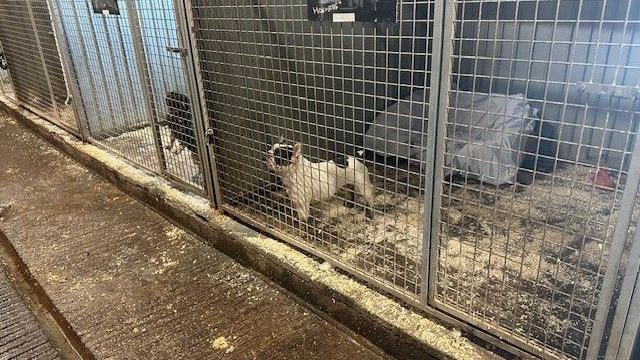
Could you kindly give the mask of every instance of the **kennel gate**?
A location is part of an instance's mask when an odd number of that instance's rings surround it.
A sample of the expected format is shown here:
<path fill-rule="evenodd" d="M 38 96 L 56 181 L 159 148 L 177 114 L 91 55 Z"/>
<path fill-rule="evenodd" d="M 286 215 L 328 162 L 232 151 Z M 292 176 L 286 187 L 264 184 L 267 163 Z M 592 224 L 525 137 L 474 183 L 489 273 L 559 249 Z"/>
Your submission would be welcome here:
<path fill-rule="evenodd" d="M 638 218 L 638 165 L 640 149 L 636 140 L 639 115 L 640 54 L 638 0 L 610 1 L 455 1 L 456 18 L 445 37 L 445 46 L 451 46 L 452 61 L 443 65 L 441 103 L 448 105 L 440 110 L 439 150 L 434 164 L 443 185 L 434 187 L 435 209 L 432 224 L 432 248 L 429 304 L 501 336 L 521 338 L 517 342 L 539 352 L 579 359 L 597 357 L 613 301 L 621 260 L 628 256 L 632 233 Z M 488 94 L 526 102 L 528 109 L 514 116 L 506 107 L 486 107 Z M 474 131 L 484 117 L 509 114 L 520 127 L 482 127 L 483 134 Z M 510 173 L 523 185 L 505 187 L 496 180 L 502 173 Z M 488 149 L 517 160 L 514 166 L 481 154 Z M 477 157 L 497 169 L 496 173 L 478 173 Z M 458 178 L 443 177 L 454 172 Z"/>
<path fill-rule="evenodd" d="M 638 85 L 640 80 L 637 1 L 464 0 L 456 1 L 397 1 L 396 22 L 383 20 L 350 22 L 312 21 L 307 1 L 260 2 L 228 0 L 212 5 L 205 1 L 189 0 L 187 6 L 196 53 L 201 95 L 214 139 L 211 149 L 216 177 L 216 197 L 224 210 L 335 265 L 384 290 L 463 327 L 470 324 L 540 357 L 594 358 L 598 350 L 617 281 L 618 264 L 628 256 L 630 232 L 637 220 L 637 176 L 630 167 L 637 162 Z M 263 156 L 280 137 L 303 144 L 305 156 L 312 161 L 336 159 L 336 155 L 356 156 L 367 165 L 376 189 L 372 221 L 360 207 L 363 203 L 347 192 L 313 207 L 311 219 L 299 221 L 278 179 L 264 167 Z"/>
<path fill-rule="evenodd" d="M 0 3 L 0 34 L 3 45 L 3 52 L 8 64 L 12 82 L 14 94 L 20 105 L 76 134 L 80 133 L 79 123 L 76 119 L 77 115 L 74 110 L 76 108 L 71 85 L 75 80 L 73 72 L 65 72 L 63 64 L 66 56 L 66 47 L 63 39 L 59 38 L 53 28 L 48 4 L 46 0 L 7 0 Z"/>
<path fill-rule="evenodd" d="M 193 70 L 190 47 L 187 42 L 183 4 L 172 0 L 131 0 L 115 2 L 93 1 L 51 0 L 55 5 L 62 31 L 69 40 L 71 60 L 79 75 L 79 90 L 85 109 L 87 130 L 93 142 L 200 194 L 206 195 L 211 186 L 207 160 L 203 162 L 201 149 L 204 143 L 200 106 L 193 83 Z"/>

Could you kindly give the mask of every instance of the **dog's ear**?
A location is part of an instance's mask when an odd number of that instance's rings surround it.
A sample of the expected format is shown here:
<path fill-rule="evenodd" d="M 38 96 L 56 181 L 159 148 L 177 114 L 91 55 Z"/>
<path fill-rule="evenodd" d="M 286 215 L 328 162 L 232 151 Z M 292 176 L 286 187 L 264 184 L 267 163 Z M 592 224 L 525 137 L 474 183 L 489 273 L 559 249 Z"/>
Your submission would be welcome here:
<path fill-rule="evenodd" d="M 284 138 L 283 136 L 279 136 L 278 140 L 278 144 L 284 144 Z"/>
<path fill-rule="evenodd" d="M 302 158 L 303 154 L 303 147 L 302 143 L 298 142 L 293 146 L 293 153 L 291 159 L 292 164 L 299 164 Z"/>

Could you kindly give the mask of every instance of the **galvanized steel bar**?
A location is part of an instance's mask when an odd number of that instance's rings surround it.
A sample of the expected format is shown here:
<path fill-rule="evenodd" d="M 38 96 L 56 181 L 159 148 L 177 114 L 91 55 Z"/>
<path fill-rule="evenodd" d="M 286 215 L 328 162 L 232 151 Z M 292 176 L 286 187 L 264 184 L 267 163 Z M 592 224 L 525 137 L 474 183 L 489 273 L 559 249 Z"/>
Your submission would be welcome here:
<path fill-rule="evenodd" d="M 607 262 L 607 267 L 602 284 L 602 288 L 600 292 L 596 315 L 589 343 L 587 354 L 587 359 L 594 359 L 598 356 L 607 324 L 607 320 L 616 284 L 617 278 L 625 248 L 625 244 L 628 232 L 632 219 L 634 206 L 640 189 L 640 140 L 636 138 L 630 162 L 629 174 L 626 181 L 624 193 L 621 201 L 619 215 L 617 220 L 613 236 L 613 240 Z"/>
<path fill-rule="evenodd" d="M 637 359 L 637 357 L 634 358 L 634 351 L 638 353 L 640 346 L 640 274 L 637 273 L 633 275 L 636 277 L 635 287 L 631 301 L 629 305 L 628 312 L 617 353 L 613 354 L 616 360 L 630 360 Z M 614 359 L 614 357 L 605 357 L 605 359 Z"/>
<path fill-rule="evenodd" d="M 623 337 L 630 336 L 624 332 L 627 328 L 632 327 L 638 328 L 640 319 L 637 317 L 640 312 L 640 308 L 634 308 L 633 302 L 640 301 L 640 287 L 637 286 L 640 281 L 640 231 L 636 230 L 634 237 L 631 243 L 631 248 L 618 299 L 615 314 L 608 339 L 605 355 L 605 359 L 627 359 L 627 357 L 618 357 L 619 352 L 628 352 L 629 345 L 622 346 Z M 627 343 L 629 339 L 624 339 Z"/>
<path fill-rule="evenodd" d="M 455 0 L 444 0 L 435 2 L 434 19 L 433 49 L 432 72 L 430 90 L 428 122 L 427 145 L 433 157 L 426 160 L 433 166 L 428 167 L 425 185 L 424 216 L 422 263 L 422 280 L 424 284 L 421 295 L 424 304 L 429 306 L 433 299 L 436 283 L 438 256 L 438 246 L 441 211 L 440 212 L 441 200 L 445 143 L 447 110 L 451 80 L 449 75 L 451 70 L 452 40 L 454 20 L 456 15 Z"/>
<path fill-rule="evenodd" d="M 198 145 L 199 167 L 204 180 L 204 188 L 207 195 L 215 206 L 214 173 L 210 162 L 206 136 L 205 134 L 206 130 L 205 119 L 207 120 L 206 111 L 201 100 L 199 89 L 203 84 L 199 81 L 199 71 L 196 70 L 197 62 L 197 50 L 195 47 L 195 40 L 191 38 L 192 34 L 192 30 L 189 25 L 189 19 L 187 15 L 190 11 L 190 7 L 185 4 L 185 0 L 173 0 L 174 8 L 176 15 L 179 40 L 180 45 L 185 49 L 184 54 L 181 54 L 183 69 L 191 103 L 191 111 L 195 127 L 196 141 Z"/>
<path fill-rule="evenodd" d="M 213 145 L 215 131 L 212 124 L 212 119 L 210 119 L 204 87 L 205 82 L 202 77 L 202 70 L 200 66 L 200 60 L 197 46 L 196 31 L 193 12 L 193 5 L 191 0 L 184 0 L 185 29 L 187 33 L 189 42 L 188 49 L 190 53 L 189 58 L 191 62 L 191 74 L 187 74 L 190 85 L 195 88 L 192 91 L 192 102 L 197 102 L 200 109 L 202 129 L 200 136 L 204 136 L 204 143 L 206 149 L 201 149 L 201 153 L 207 156 L 201 156 L 201 161 L 206 165 L 202 168 L 207 172 L 205 179 L 208 183 L 206 185 L 210 200 L 219 208 L 223 203 L 223 200 L 219 180 L 219 176 L 216 161 L 216 156 Z"/>
<path fill-rule="evenodd" d="M 83 100 L 80 93 L 79 85 L 76 70 L 70 57 L 69 46 L 68 39 L 63 27 L 62 18 L 59 13 L 59 9 L 57 5 L 57 0 L 48 0 L 47 3 L 50 10 L 51 19 L 54 27 L 54 31 L 59 42 L 59 51 L 67 83 L 68 89 L 70 93 L 72 106 L 74 111 L 78 133 L 82 139 L 86 139 L 90 136 L 89 127 Z"/>

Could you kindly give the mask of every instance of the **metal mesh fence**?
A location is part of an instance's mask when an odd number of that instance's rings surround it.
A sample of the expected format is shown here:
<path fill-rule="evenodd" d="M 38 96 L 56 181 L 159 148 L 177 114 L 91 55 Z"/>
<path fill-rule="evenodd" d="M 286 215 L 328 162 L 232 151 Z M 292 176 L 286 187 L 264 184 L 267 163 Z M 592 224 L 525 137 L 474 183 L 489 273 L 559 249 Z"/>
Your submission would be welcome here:
<path fill-rule="evenodd" d="M 141 30 L 147 52 L 152 83 L 155 94 L 155 101 L 161 114 L 162 131 L 167 135 L 161 139 L 162 146 L 170 151 L 165 155 L 166 170 L 169 174 L 199 188 L 203 188 L 203 179 L 201 174 L 199 154 L 200 150 L 196 134 L 195 120 L 189 95 L 187 81 L 185 77 L 186 69 L 183 63 L 183 57 L 186 53 L 180 40 L 173 0 L 141 0 L 136 2 Z"/>
<path fill-rule="evenodd" d="M 434 300 L 440 307 L 484 328 L 491 328 L 543 351 L 575 358 L 585 358 L 617 220 L 632 211 L 633 205 L 621 209 L 621 199 L 626 187 L 631 151 L 638 129 L 638 95 L 636 86 L 640 83 L 639 2 L 634 0 L 612 1 L 466 1 L 456 1 L 457 12 L 452 43 L 453 51 L 448 113 L 446 126 L 441 216 Z"/>
<path fill-rule="evenodd" d="M 451 38 L 433 37 L 448 27 L 448 18 L 434 18 L 444 4 L 431 0 L 373 0 L 367 9 L 353 9 L 357 22 L 334 22 L 350 18 L 319 16 L 303 0 L 279 0 L 257 3 L 251 0 L 187 1 L 197 53 L 197 65 L 213 142 L 217 197 L 223 209 L 304 249 L 413 304 L 438 309 L 543 357 L 586 358 L 592 332 L 599 337 L 605 322 L 593 320 L 619 288 L 611 284 L 610 254 L 616 259 L 638 220 L 637 198 L 626 201 L 638 184 L 629 164 L 640 159 L 634 148 L 638 130 L 640 69 L 640 0 L 455 0 Z M 176 18 L 173 0 L 130 0 L 117 2 L 117 11 L 95 12 L 91 1 L 53 0 L 61 34 L 53 31 L 46 1 L 5 0 L 0 3 L 0 35 L 19 102 L 49 119 L 75 127 L 69 104 L 69 89 L 57 49 L 65 43 L 73 72 L 88 131 L 94 141 L 132 161 L 204 193 L 201 157 L 203 136 L 192 96 L 195 86 L 185 76 L 192 70 Z M 437 111 L 441 116 L 436 123 L 426 119 Z M 433 57 L 435 43 L 445 51 Z M 6 91 L 0 70 L 0 91 Z M 429 107 L 443 97 L 449 101 Z"/>
<path fill-rule="evenodd" d="M 307 2 L 281 0 L 258 5 L 246 0 L 227 0 L 215 4 L 205 1 L 191 1 L 199 59 L 209 114 L 216 136 L 215 151 L 221 201 L 226 210 L 327 259 L 390 291 L 415 302 L 421 290 L 421 274 L 424 184 L 426 164 L 426 113 L 428 109 L 430 46 L 433 26 L 433 1 L 401 1 L 397 7 L 395 1 L 376 2 L 379 9 L 385 9 L 398 22 L 340 23 L 308 21 Z M 303 150 L 300 158 L 296 144 Z"/>
<path fill-rule="evenodd" d="M 70 43 L 71 60 L 78 73 L 80 91 L 86 112 L 89 132 L 97 142 L 126 158 L 151 170 L 169 177 L 202 192 L 203 186 L 199 157 L 199 146 L 196 140 L 193 117 L 180 53 L 173 2 L 168 0 L 119 1 L 117 14 L 95 12 L 90 1 L 57 0 L 63 30 Z"/>
<path fill-rule="evenodd" d="M 21 104 L 30 108 L 51 121 L 77 130 L 77 123 L 72 109 L 69 105 L 69 97 L 55 37 L 46 1 L 35 1 L 11 0 L 0 3 L 0 32 L 2 36 L 4 53 L 12 76 L 15 94 Z"/>

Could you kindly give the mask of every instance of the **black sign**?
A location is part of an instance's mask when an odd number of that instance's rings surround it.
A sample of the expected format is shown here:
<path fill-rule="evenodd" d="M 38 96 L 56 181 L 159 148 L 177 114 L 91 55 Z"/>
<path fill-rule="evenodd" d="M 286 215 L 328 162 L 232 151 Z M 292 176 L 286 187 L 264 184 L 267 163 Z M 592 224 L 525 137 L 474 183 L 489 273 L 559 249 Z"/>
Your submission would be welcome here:
<path fill-rule="evenodd" d="M 397 0 L 308 0 L 308 14 L 310 20 L 315 21 L 346 22 L 396 22 L 396 6 Z"/>
<path fill-rule="evenodd" d="M 116 0 L 92 0 L 93 9 L 94 13 L 103 14 L 118 15 L 120 14 L 118 5 Z"/>

